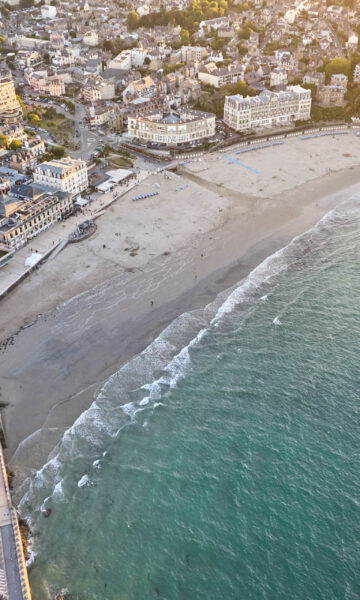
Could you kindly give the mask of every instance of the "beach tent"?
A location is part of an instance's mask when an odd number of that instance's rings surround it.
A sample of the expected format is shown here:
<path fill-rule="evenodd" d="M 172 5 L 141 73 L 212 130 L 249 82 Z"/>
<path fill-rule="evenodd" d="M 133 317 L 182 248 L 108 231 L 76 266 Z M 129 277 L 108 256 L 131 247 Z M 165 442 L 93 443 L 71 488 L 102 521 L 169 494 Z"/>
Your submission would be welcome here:
<path fill-rule="evenodd" d="M 38 253 L 39 252 L 35 252 L 30 255 L 30 256 L 26 258 L 25 262 L 25 266 L 27 267 L 31 267 L 33 266 L 42 259 L 42 254 Z"/>

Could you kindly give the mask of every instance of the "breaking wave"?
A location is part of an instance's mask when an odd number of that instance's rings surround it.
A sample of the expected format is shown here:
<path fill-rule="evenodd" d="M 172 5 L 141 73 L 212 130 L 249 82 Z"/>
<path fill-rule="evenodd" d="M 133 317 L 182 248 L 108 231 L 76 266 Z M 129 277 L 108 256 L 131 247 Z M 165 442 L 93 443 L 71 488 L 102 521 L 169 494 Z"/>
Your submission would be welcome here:
<path fill-rule="evenodd" d="M 296 237 L 286 246 L 267 258 L 237 285 L 219 294 L 215 300 L 204 308 L 182 314 L 176 319 L 142 352 L 134 357 L 109 378 L 89 408 L 78 417 L 74 423 L 65 433 L 41 469 L 29 475 L 21 485 L 18 491 L 20 513 L 32 524 L 39 514 L 57 502 L 65 502 L 73 487 L 91 485 L 90 475 L 83 470 L 78 473 L 77 466 L 84 458 L 88 466 L 86 470 L 101 469 L 101 461 L 113 442 L 124 428 L 136 424 L 138 412 L 154 411 L 160 406 L 165 406 L 168 394 L 191 369 L 191 355 L 194 349 L 202 344 L 209 330 L 230 317 L 234 310 L 246 311 L 257 303 L 266 300 L 284 273 L 290 269 L 301 267 L 312 253 L 322 247 L 333 228 L 344 224 L 354 210 L 358 211 L 360 196 L 355 196 L 329 213 L 314 227 L 305 233 Z M 279 325 L 280 321 L 275 317 L 274 324 Z"/>

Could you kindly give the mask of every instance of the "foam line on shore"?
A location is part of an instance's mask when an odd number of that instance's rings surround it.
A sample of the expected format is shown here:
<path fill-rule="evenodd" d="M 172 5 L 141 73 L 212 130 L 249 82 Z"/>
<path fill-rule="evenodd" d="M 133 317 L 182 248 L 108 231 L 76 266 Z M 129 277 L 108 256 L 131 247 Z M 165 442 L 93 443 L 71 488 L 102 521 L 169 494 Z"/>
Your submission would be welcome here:
<path fill-rule="evenodd" d="M 35 518 L 44 505 L 65 500 L 67 492 L 64 469 L 73 456 L 83 456 L 92 463 L 100 458 L 123 429 L 136 421 L 136 412 L 152 411 L 158 406 L 164 406 L 166 395 L 191 368 L 191 350 L 200 343 L 210 326 L 217 325 L 242 302 L 257 302 L 263 299 L 285 271 L 295 266 L 300 266 L 308 253 L 315 248 L 320 248 L 333 227 L 346 222 L 348 211 L 358 210 L 360 198 L 358 194 L 328 213 L 313 227 L 303 234 L 294 238 L 289 244 L 266 259 L 239 284 L 232 289 L 222 293 L 215 300 L 204 308 L 180 315 L 142 352 L 133 358 L 109 378 L 92 404 L 65 433 L 61 441 L 44 466 L 24 482 L 18 492 L 22 495 L 19 507 L 23 516 Z M 75 477 L 75 486 L 84 474 L 79 472 Z M 60 484 L 62 494 L 58 494 Z"/>

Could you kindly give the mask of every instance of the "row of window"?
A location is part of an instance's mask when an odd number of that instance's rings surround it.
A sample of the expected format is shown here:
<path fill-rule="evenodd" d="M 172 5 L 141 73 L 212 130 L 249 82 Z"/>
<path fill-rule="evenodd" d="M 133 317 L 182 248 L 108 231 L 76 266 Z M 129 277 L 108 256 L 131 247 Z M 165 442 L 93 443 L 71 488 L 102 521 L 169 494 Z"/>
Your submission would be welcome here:
<path fill-rule="evenodd" d="M 36 230 L 38 224 L 43 224 L 46 219 L 48 223 L 52 222 L 58 219 L 62 212 L 62 209 L 66 208 L 64 200 L 58 204 L 56 208 L 49 209 L 45 214 L 45 212 L 35 217 L 30 221 L 21 226 L 14 231 L 9 233 L 6 237 L 11 240 L 14 240 L 23 233 L 31 231 L 35 228 Z M 70 206 L 68 204 L 67 208 Z"/>

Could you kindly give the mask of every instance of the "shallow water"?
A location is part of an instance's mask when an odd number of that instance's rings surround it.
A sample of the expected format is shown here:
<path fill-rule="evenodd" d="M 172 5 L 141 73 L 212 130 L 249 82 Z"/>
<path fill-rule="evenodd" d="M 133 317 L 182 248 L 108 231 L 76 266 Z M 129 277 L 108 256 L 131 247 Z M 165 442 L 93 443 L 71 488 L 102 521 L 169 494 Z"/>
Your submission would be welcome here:
<path fill-rule="evenodd" d="M 79 599 L 134 600 L 152 598 L 198 600 L 204 599 L 289 600 L 354 600 L 360 598 L 359 565 L 359 428 L 360 240 L 360 200 L 356 198 L 325 218 L 318 226 L 263 263 L 225 300 L 177 320 L 153 345 L 109 380 L 93 406 L 78 419 L 44 468 L 24 483 L 20 511 L 31 519 L 36 557 L 29 572 L 34 598 L 41 600 L 64 587 Z M 41 513 L 46 507 L 52 509 L 49 519 Z"/>

